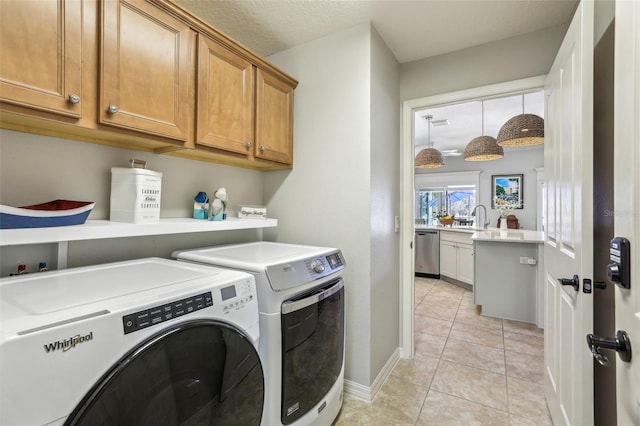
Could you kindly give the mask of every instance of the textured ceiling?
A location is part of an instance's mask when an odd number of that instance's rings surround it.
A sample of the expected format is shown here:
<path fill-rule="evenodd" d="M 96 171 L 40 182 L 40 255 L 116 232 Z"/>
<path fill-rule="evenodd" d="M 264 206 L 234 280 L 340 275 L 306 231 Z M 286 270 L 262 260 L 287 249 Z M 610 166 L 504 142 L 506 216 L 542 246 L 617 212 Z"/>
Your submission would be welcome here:
<path fill-rule="evenodd" d="M 501 0 L 495 1 L 477 0 L 295 0 L 173 0 L 229 36 L 263 57 L 359 24 L 371 21 L 400 63 L 404 63 L 511 37 L 535 31 L 569 22 L 578 0 Z"/>

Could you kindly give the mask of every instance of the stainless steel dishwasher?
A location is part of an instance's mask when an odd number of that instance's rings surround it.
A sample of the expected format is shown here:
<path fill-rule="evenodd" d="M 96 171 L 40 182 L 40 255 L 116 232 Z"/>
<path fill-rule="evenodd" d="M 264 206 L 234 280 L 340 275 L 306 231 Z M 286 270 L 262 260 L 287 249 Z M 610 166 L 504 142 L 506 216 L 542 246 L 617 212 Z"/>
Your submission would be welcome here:
<path fill-rule="evenodd" d="M 415 275 L 436 278 L 440 278 L 439 238 L 439 231 L 435 230 L 424 230 L 416 229 L 415 234 Z"/>

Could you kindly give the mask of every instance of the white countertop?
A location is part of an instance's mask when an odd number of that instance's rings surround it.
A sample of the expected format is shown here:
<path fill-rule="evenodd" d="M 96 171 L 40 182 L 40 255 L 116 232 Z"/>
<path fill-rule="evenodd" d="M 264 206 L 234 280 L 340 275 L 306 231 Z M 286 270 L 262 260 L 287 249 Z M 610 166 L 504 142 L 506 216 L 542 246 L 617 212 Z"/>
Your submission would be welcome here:
<path fill-rule="evenodd" d="M 506 237 L 501 234 L 499 229 L 491 228 L 490 229 L 476 232 L 470 237 L 474 241 L 499 242 L 520 243 L 534 243 L 539 244 L 544 242 L 545 238 L 544 232 L 540 231 L 513 229 L 508 229 Z"/>

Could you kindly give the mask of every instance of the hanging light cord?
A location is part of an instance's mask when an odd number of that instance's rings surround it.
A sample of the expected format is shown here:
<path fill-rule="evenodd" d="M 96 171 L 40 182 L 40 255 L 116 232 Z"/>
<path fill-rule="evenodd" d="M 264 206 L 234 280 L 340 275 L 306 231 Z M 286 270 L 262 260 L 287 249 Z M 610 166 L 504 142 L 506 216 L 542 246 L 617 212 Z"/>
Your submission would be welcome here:
<path fill-rule="evenodd" d="M 484 100 L 482 100 L 481 103 L 481 136 L 485 136 L 484 129 Z"/>

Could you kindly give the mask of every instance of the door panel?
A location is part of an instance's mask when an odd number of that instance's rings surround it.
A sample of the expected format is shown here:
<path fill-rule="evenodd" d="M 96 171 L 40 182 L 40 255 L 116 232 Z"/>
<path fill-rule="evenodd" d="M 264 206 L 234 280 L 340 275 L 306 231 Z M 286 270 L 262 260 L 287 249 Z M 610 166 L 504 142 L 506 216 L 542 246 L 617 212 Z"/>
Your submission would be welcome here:
<path fill-rule="evenodd" d="M 457 251 L 455 247 L 452 243 L 446 242 L 440 242 L 440 274 L 452 278 L 457 278 Z"/>
<path fill-rule="evenodd" d="M 44 2 L 32 1 L 3 1 L 0 16 L 0 37 L 2 44 L 0 51 L 0 91 L 2 100 L 10 103 L 79 118 L 81 114 L 81 69 L 82 57 L 81 44 L 82 40 L 81 33 L 82 23 L 81 4 L 79 0 L 59 1 Z M 70 102 L 70 95 L 78 95 L 77 101 Z"/>
<path fill-rule="evenodd" d="M 251 63 L 231 52 L 219 44 L 203 35 L 199 35 L 198 40 L 199 53 L 198 58 L 198 76 L 197 109 L 198 113 L 197 132 L 197 144 L 247 155 L 253 151 L 254 137 L 253 113 L 254 109 L 254 68 Z"/>
<path fill-rule="evenodd" d="M 474 251 L 473 246 L 466 247 L 460 244 L 457 248 L 458 254 L 457 271 L 458 275 L 457 279 L 463 282 L 473 285 L 474 283 Z"/>
<path fill-rule="evenodd" d="M 255 157 L 287 164 L 293 164 L 293 88 L 280 80 L 258 69 L 257 78 L 256 123 L 256 144 Z"/>
<path fill-rule="evenodd" d="M 185 141 L 192 139 L 193 105 L 193 86 L 195 78 L 191 65 L 194 53 L 195 35 L 187 25 L 143 1 L 119 1 L 103 1 L 100 108 L 100 119 L 101 123 Z"/>
<path fill-rule="evenodd" d="M 592 164 L 593 124 L 593 2 L 581 2 L 578 8 L 549 74 L 545 88 L 546 96 L 545 149 L 545 178 L 547 182 L 547 222 L 548 238 L 545 244 L 547 323 L 545 330 L 545 392 L 554 424 L 593 424 L 593 359 L 585 344 L 585 335 L 592 332 L 593 315 L 591 295 L 576 291 L 572 286 L 556 284 L 563 278 L 592 278 L 593 238 Z"/>
<path fill-rule="evenodd" d="M 556 303 L 556 297 L 558 282 L 548 275 L 545 281 L 545 328 L 544 332 L 545 370 L 545 375 L 548 379 L 553 392 L 557 393 L 558 370 L 557 363 L 557 357 L 553 355 L 558 345 L 558 321 L 556 317 L 558 311 Z"/>

